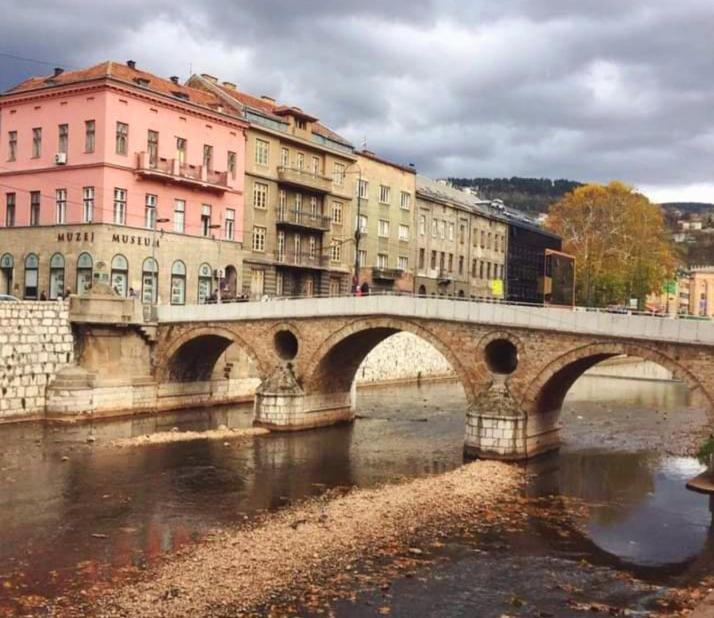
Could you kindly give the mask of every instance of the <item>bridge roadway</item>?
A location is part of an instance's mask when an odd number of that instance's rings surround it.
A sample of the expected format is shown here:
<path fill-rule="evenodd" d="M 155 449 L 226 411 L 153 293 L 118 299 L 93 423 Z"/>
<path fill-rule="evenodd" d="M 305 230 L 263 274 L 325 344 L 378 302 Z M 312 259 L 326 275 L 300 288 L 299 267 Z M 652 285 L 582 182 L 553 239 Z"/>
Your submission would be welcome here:
<path fill-rule="evenodd" d="M 582 373 L 600 361 L 622 354 L 643 358 L 662 365 L 688 386 L 691 402 L 712 412 L 714 408 L 714 322 L 571 309 L 405 296 L 372 295 L 364 297 L 310 298 L 222 304 L 156 307 L 156 321 L 147 325 L 141 317 L 141 304 L 128 299 L 87 297 L 73 301 L 70 313 L 78 340 L 78 367 L 54 387 L 47 412 L 62 413 L 79 409 L 98 416 L 122 411 L 143 412 L 226 403 L 254 395 L 254 422 L 278 430 L 300 430 L 354 419 L 354 377 L 365 356 L 384 339 L 400 331 L 412 332 L 434 346 L 450 363 L 467 396 L 465 450 L 473 455 L 521 460 L 558 447 L 559 412 L 567 392 Z M 256 373 L 249 393 L 237 385 L 233 365 L 226 357 L 239 349 Z"/>

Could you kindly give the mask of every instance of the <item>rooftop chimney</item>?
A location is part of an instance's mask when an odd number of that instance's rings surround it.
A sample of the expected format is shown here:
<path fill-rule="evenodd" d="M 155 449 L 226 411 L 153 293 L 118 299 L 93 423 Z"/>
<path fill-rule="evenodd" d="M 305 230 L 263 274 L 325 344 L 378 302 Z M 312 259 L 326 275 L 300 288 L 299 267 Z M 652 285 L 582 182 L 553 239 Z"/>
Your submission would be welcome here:
<path fill-rule="evenodd" d="M 127 60 L 126 64 L 130 69 L 135 70 L 136 68 L 136 62 L 133 60 Z"/>
<path fill-rule="evenodd" d="M 236 84 L 231 82 L 225 81 L 223 81 L 222 84 L 225 87 L 229 89 L 234 90 L 236 89 Z"/>
<path fill-rule="evenodd" d="M 64 71 L 65 70 L 61 67 L 55 67 L 53 76 L 56 77 L 63 73 Z"/>
<path fill-rule="evenodd" d="M 216 77 L 206 73 L 202 73 L 201 76 L 207 80 L 215 84 L 219 83 L 218 82 L 218 80 Z"/>
<path fill-rule="evenodd" d="M 171 82 L 178 85 L 179 83 L 179 77 L 177 76 L 171 76 L 170 79 Z"/>

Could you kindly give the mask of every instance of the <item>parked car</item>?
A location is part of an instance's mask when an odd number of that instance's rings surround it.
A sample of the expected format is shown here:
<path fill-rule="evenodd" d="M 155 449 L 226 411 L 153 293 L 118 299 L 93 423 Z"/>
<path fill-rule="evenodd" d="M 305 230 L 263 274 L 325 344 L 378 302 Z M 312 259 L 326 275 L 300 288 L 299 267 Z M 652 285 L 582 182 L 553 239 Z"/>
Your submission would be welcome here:
<path fill-rule="evenodd" d="M 0 302 L 5 301 L 9 301 L 16 302 L 20 300 L 16 297 L 12 295 L 6 294 L 0 294 Z"/>

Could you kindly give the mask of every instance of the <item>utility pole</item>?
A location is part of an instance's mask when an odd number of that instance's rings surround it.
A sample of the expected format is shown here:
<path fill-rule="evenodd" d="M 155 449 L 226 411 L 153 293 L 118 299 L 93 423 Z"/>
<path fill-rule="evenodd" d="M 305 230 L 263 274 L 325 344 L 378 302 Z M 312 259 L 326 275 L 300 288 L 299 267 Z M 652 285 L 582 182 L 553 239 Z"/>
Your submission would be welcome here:
<path fill-rule="evenodd" d="M 361 234 L 360 224 L 361 208 L 361 193 L 362 171 L 359 167 L 359 172 L 357 188 L 357 210 L 356 217 L 355 240 L 355 250 L 354 273 L 354 282 L 353 291 L 356 292 L 359 285 L 359 271 L 360 265 L 359 254 L 359 250 Z"/>

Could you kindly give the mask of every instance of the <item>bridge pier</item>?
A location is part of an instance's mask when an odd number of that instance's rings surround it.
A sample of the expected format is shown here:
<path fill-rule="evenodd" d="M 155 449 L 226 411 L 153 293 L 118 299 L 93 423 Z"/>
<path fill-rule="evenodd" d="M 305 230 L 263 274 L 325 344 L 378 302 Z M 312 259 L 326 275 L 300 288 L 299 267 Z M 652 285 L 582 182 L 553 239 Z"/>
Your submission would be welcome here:
<path fill-rule="evenodd" d="M 287 363 L 277 368 L 274 373 L 260 384 L 256 391 L 254 406 L 254 424 L 277 431 L 296 431 L 332 425 L 343 422 L 350 422 L 354 420 L 354 391 L 343 393 L 330 393 L 306 394 L 295 377 L 291 363 Z"/>
<path fill-rule="evenodd" d="M 514 461 L 525 460 L 544 453 L 558 449 L 560 445 L 559 430 L 555 416 L 535 418 L 528 415 L 514 397 L 507 386 L 506 376 L 495 374 L 490 388 L 479 395 L 467 412 L 465 429 L 464 454 L 469 457 Z"/>

